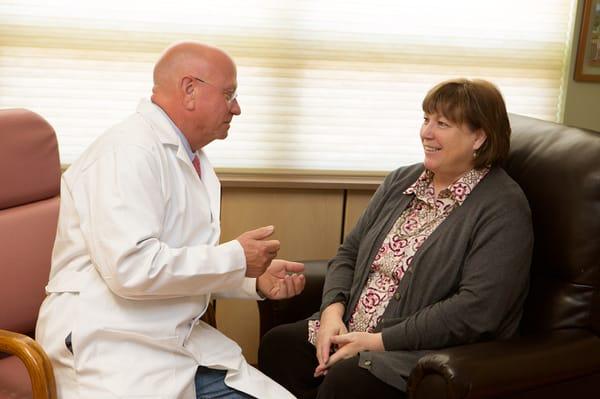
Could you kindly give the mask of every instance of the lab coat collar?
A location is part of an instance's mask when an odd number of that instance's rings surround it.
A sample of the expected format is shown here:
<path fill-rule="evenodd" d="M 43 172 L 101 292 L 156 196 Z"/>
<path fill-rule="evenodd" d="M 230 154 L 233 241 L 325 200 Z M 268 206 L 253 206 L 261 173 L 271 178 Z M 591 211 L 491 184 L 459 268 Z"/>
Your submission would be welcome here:
<path fill-rule="evenodd" d="M 164 144 L 179 146 L 181 146 L 180 140 L 171 123 L 167 118 L 166 114 L 159 107 L 159 106 L 153 103 L 148 99 L 141 99 L 137 108 L 137 112 L 150 122 L 156 128 L 155 130 L 160 141 Z"/>
<path fill-rule="evenodd" d="M 149 100 L 144 98 L 139 103 L 136 111 L 152 124 L 160 142 L 166 145 L 172 145 L 177 147 L 177 151 L 176 154 L 179 159 L 193 167 L 189 156 L 174 127 L 174 123 L 170 120 L 169 120 L 167 115 L 160 107 Z"/>

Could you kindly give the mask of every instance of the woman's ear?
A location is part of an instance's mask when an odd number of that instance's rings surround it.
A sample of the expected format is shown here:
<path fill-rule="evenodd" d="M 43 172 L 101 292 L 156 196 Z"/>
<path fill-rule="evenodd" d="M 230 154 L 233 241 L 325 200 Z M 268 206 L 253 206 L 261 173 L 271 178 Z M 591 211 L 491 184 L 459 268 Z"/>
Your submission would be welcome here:
<path fill-rule="evenodd" d="M 480 128 L 481 129 L 477 129 L 474 133 L 475 135 L 475 139 L 473 149 L 475 151 L 479 150 L 481 147 L 485 142 L 487 138 L 487 135 L 484 130 Z"/>

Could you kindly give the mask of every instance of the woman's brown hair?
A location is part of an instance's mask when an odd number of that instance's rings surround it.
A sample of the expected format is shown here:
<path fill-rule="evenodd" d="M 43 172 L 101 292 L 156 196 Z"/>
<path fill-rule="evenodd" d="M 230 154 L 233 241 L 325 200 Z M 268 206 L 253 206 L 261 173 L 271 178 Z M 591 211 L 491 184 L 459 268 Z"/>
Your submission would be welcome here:
<path fill-rule="evenodd" d="M 427 94 L 422 104 L 424 113 L 442 115 L 454 123 L 461 125 L 465 124 L 472 130 L 482 129 L 486 134 L 486 140 L 474 155 L 474 167 L 478 169 L 503 163 L 508 155 L 511 130 L 504 100 L 500 92 L 495 85 L 487 81 L 478 79 L 470 80 L 461 78 L 444 81 L 433 87 Z"/>

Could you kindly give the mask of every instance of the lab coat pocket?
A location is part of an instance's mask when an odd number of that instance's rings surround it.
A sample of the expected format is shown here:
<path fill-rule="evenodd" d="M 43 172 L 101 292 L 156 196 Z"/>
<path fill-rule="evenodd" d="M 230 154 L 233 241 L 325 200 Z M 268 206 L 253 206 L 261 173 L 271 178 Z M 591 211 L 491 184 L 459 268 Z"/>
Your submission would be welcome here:
<path fill-rule="evenodd" d="M 175 371 L 179 365 L 175 350 L 178 340 L 178 336 L 154 337 L 129 331 L 110 329 L 102 329 L 97 340 L 95 353 L 98 364 L 101 369 L 102 382 L 108 390 L 120 397 L 143 397 L 151 398 L 176 397 Z"/>

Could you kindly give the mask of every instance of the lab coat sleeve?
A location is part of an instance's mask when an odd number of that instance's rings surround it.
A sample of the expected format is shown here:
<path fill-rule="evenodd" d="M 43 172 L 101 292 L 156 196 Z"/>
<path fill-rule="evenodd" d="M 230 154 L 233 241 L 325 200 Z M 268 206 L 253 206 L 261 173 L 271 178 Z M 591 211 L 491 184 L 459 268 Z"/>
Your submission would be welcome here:
<path fill-rule="evenodd" d="M 168 196 L 165 192 L 164 171 L 158 159 L 150 150 L 130 144 L 117 146 L 111 151 L 106 151 L 80 173 L 70 186 L 72 198 L 80 217 L 81 229 L 87 244 L 92 261 L 109 288 L 117 295 L 131 299 L 151 299 L 208 294 L 215 291 L 240 289 L 244 284 L 246 264 L 243 249 L 238 241 L 234 240 L 217 246 L 201 245 L 173 247 L 166 244 L 161 238 Z M 178 182 L 167 182 L 176 190 Z"/>
<path fill-rule="evenodd" d="M 240 287 L 236 289 L 232 289 L 217 291 L 212 293 L 212 297 L 217 299 L 222 298 L 248 299 L 257 300 L 263 300 L 264 298 L 259 295 L 257 291 L 257 283 L 256 278 L 250 278 L 246 277 Z"/>

